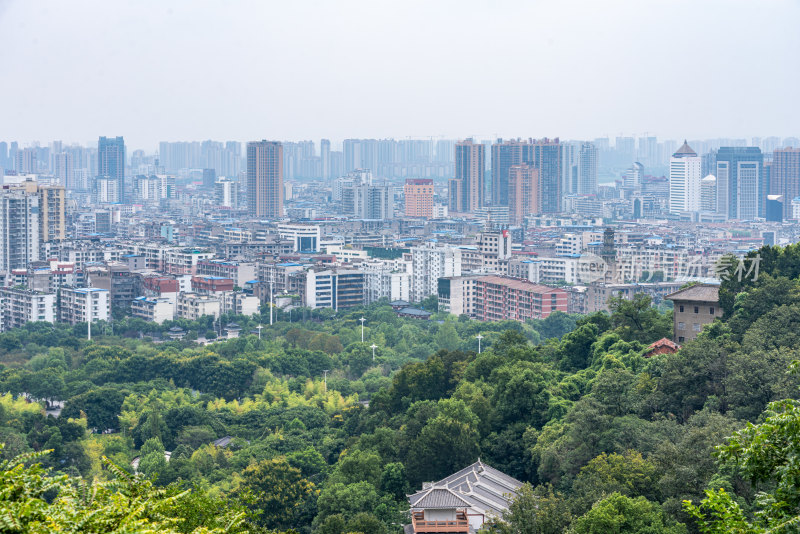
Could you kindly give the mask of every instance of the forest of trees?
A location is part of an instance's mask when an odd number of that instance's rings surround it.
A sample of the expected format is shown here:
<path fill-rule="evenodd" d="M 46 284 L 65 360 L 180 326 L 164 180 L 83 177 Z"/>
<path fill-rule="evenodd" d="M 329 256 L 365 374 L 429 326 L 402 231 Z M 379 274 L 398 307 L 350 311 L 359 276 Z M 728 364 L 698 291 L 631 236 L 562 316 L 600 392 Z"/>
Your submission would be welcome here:
<path fill-rule="evenodd" d="M 671 334 L 671 312 L 661 313 L 644 296 L 611 302 L 612 313 L 575 316 L 557 313 L 542 321 L 486 323 L 436 314 L 431 322 L 400 318 L 385 303 L 346 312 L 299 310 L 254 334 L 248 334 L 268 317 L 222 317 L 243 327 L 242 337 L 201 346 L 191 340 L 219 329 L 210 320 L 151 324 L 125 318 L 111 327 L 94 326 L 92 342 L 86 340 L 86 327 L 37 323 L 0 335 L 0 462 L 0 532 L 198 532 L 398 533 L 407 520 L 407 493 L 480 459 L 526 483 L 506 515 L 486 527 L 497 533 L 583 533 L 796 532 L 800 527 L 800 406 L 796 401 L 800 381 L 792 363 L 800 358 L 800 247 L 762 248 L 759 280 L 726 280 L 719 291 L 725 316 L 675 353 L 649 356 L 647 345 Z M 191 334 L 183 341 L 158 341 L 162 332 L 176 324 Z M 367 318 L 362 344 L 360 316 Z M 475 335 L 483 335 L 480 355 Z"/>

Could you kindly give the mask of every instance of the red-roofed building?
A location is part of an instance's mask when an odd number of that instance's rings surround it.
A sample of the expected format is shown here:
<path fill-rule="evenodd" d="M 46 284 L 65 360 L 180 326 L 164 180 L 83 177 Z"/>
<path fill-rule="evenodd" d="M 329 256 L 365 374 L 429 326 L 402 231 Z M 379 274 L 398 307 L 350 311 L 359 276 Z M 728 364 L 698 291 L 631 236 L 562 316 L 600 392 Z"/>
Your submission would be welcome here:
<path fill-rule="evenodd" d="M 680 347 L 673 341 L 667 338 L 663 338 L 648 346 L 647 352 L 645 353 L 645 357 L 650 357 L 662 354 L 671 354 L 677 352 Z"/>

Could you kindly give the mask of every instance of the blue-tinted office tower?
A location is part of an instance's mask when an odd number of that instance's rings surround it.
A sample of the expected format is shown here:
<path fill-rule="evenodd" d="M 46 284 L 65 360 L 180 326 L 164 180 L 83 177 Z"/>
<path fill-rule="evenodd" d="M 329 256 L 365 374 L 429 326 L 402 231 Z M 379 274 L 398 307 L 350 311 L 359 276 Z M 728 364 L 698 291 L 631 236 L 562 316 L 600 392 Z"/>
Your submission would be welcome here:
<path fill-rule="evenodd" d="M 716 159 L 717 199 L 717 212 L 725 215 L 731 219 L 752 220 L 758 217 L 764 217 L 766 204 L 766 185 L 764 181 L 763 155 L 758 147 L 721 147 L 718 151 Z"/>
<path fill-rule="evenodd" d="M 125 147 L 123 137 L 120 136 L 113 138 L 100 137 L 98 143 L 98 152 L 97 157 L 99 177 L 108 177 L 114 179 L 118 182 L 119 201 L 125 203 Z"/>

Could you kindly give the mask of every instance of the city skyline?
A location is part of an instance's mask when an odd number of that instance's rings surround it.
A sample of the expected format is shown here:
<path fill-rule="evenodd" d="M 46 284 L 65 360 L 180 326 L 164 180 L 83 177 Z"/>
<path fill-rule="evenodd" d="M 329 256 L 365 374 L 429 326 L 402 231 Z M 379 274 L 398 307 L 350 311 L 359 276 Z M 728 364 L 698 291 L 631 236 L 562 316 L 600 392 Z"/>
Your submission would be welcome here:
<path fill-rule="evenodd" d="M 799 3 L 786 0 L 766 3 L 677 1 L 660 4 L 571 2 L 543 4 L 511 1 L 504 9 L 483 3 L 356 2 L 345 4 L 282 4 L 240 3 L 229 6 L 183 2 L 151 3 L 35 3 L 12 1 L 0 4 L 0 46 L 13 51 L 4 62 L 7 82 L 0 90 L 5 112 L 0 137 L 28 142 L 47 137 L 85 144 L 105 132 L 120 132 L 129 146 L 154 150 L 163 139 L 331 139 L 336 143 L 345 138 L 510 138 L 524 135 L 585 139 L 629 133 L 679 139 L 686 137 L 794 136 L 800 110 L 792 103 L 799 74 L 792 66 L 792 52 L 800 49 L 800 36 L 790 28 L 800 15 Z M 465 85 L 460 73 L 475 67 L 479 75 Z M 739 84 L 726 82 L 738 71 L 770 74 L 737 77 Z M 681 63 L 681 76 L 674 76 L 674 63 Z"/>

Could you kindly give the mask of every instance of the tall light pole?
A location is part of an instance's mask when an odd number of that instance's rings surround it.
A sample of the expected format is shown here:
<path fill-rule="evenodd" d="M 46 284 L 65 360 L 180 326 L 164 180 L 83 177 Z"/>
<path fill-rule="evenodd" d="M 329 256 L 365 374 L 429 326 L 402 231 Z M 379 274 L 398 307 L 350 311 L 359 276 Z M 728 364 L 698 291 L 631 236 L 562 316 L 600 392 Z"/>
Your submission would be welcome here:
<path fill-rule="evenodd" d="M 270 283 L 270 325 L 273 325 L 273 292 L 274 284 L 271 280 Z"/>
<path fill-rule="evenodd" d="M 363 344 L 364 340 L 364 324 L 366 320 L 363 316 L 358 320 L 361 322 L 361 341 Z"/>
<path fill-rule="evenodd" d="M 258 331 L 258 339 L 261 340 L 261 332 L 264 327 L 262 327 L 264 326 L 260 324 L 256 327 Z"/>
<path fill-rule="evenodd" d="M 375 359 L 375 350 L 377 347 L 377 345 L 373 343 L 371 346 L 372 350 L 372 360 L 374 363 Z"/>
<path fill-rule="evenodd" d="M 485 337 L 480 334 L 479 333 L 476 337 L 476 338 L 478 341 L 478 354 L 482 353 L 481 352 L 481 340 Z"/>
<path fill-rule="evenodd" d="M 323 369 L 324 377 L 324 387 L 326 394 L 327 392 L 327 373 L 330 371 L 326 369 L 324 371 Z"/>

